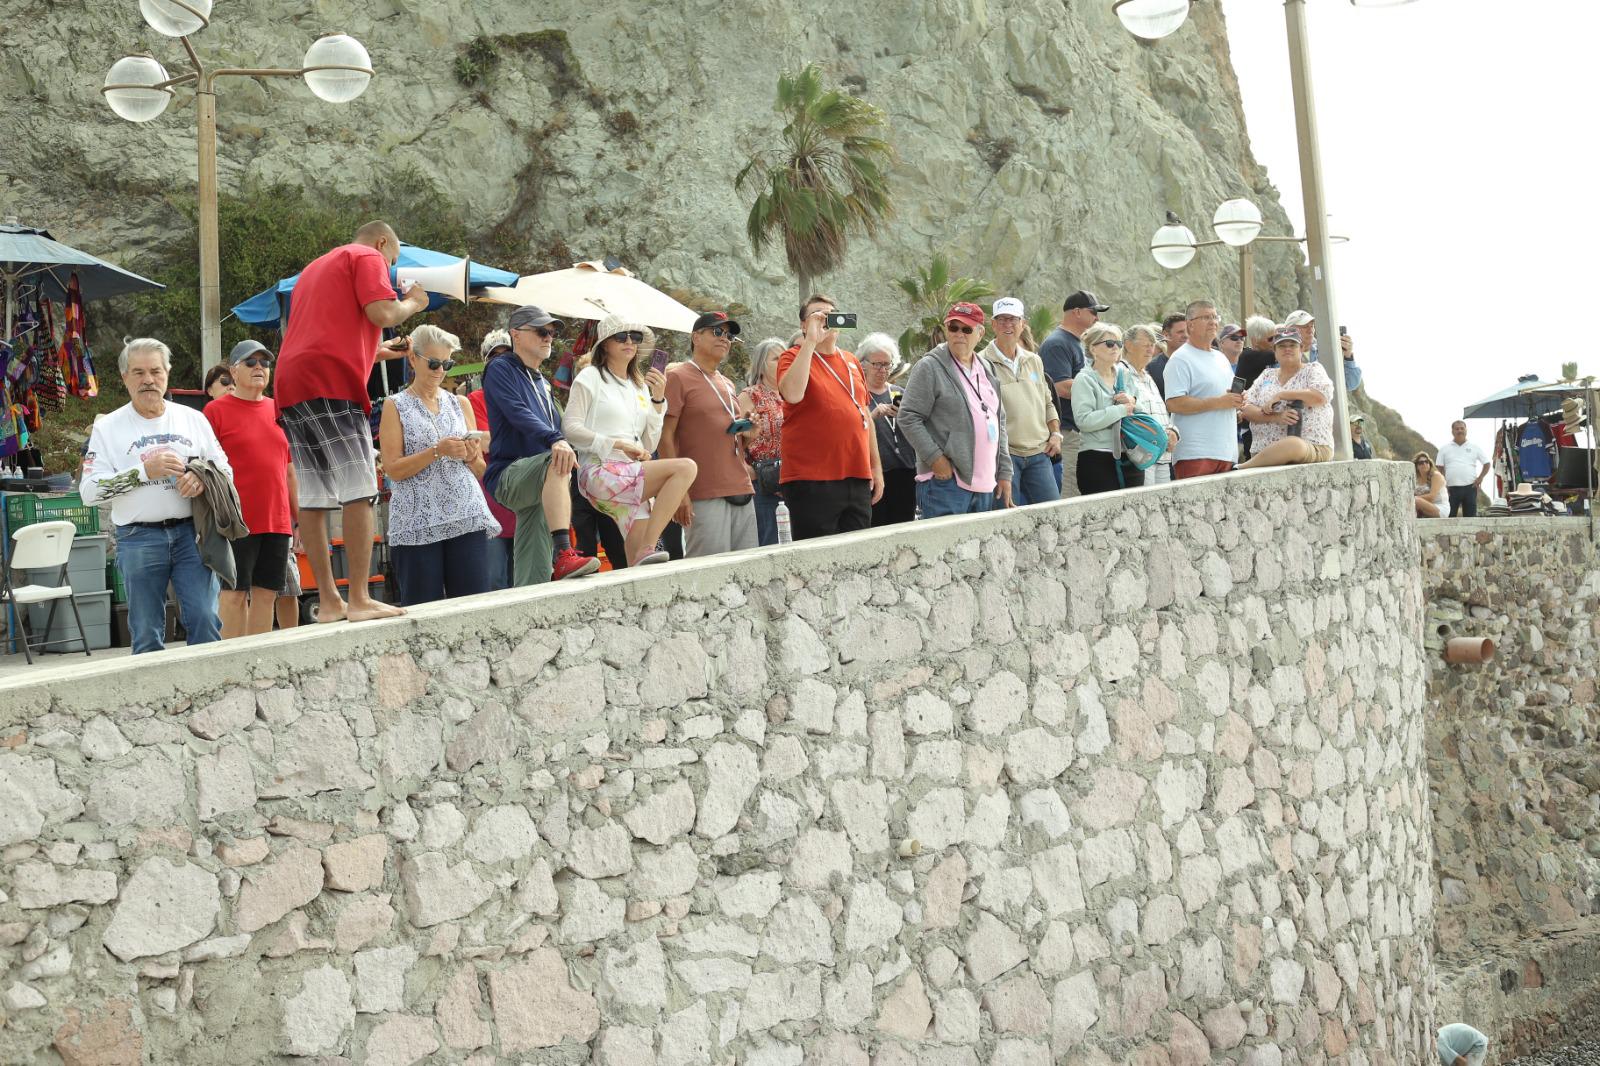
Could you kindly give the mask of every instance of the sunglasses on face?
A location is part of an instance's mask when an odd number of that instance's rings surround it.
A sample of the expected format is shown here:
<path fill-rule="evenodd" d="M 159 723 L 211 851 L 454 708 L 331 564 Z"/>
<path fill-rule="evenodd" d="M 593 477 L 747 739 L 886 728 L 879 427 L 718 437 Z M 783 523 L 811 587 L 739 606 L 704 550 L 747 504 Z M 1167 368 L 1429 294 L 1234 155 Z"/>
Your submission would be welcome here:
<path fill-rule="evenodd" d="M 1120 350 L 1123 346 L 1123 341 L 1115 339 L 1104 339 L 1096 342 L 1096 346 L 1107 346 Z"/>
<path fill-rule="evenodd" d="M 231 388 L 234 383 L 231 377 L 223 376 L 217 379 L 216 383 L 227 388 Z"/>
<path fill-rule="evenodd" d="M 262 356 L 252 355 L 239 360 L 236 365 L 240 365 L 251 368 L 261 367 L 271 370 L 274 361 L 271 356 Z"/>
<path fill-rule="evenodd" d="M 441 359 L 427 358 L 423 360 L 430 371 L 434 371 L 443 370 L 448 371 L 454 368 L 458 364 L 452 359 Z"/>
<path fill-rule="evenodd" d="M 546 339 L 551 339 L 558 335 L 559 330 L 552 326 L 545 326 L 541 327 L 519 327 L 518 331 L 535 333 L 540 337 Z"/>
<path fill-rule="evenodd" d="M 637 344 L 642 342 L 644 338 L 643 332 L 639 331 L 624 331 L 612 335 L 611 339 L 619 341 Z"/>
<path fill-rule="evenodd" d="M 735 335 L 731 330 L 723 326 L 714 326 L 709 329 L 710 334 L 715 338 L 734 337 Z"/>
<path fill-rule="evenodd" d="M 947 332 L 966 334 L 973 334 L 975 331 L 975 327 L 961 323 L 952 321 L 945 324 Z"/>

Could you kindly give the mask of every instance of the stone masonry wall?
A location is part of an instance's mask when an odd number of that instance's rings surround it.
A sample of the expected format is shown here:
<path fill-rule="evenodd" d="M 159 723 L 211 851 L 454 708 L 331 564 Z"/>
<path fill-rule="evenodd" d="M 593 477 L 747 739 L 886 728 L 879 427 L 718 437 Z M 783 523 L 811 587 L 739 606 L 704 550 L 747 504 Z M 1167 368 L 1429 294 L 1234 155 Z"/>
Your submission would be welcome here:
<path fill-rule="evenodd" d="M 96 1063 L 418 1063 L 949 1065 L 1425 1063 L 1431 1029 L 1432 855 L 1424 781 L 1422 606 L 1405 468 L 1363 463 L 1252 474 L 890 530 L 423 608 L 396 622 L 313 629 L 114 663 L 68 664 L 0 687 L 0 1062 Z"/>
<path fill-rule="evenodd" d="M 1587 521 L 1536 519 L 1422 522 L 1421 561 L 1427 600 L 1429 754 L 1438 886 L 1438 944 L 1444 1002 L 1452 1013 L 1471 1018 L 1510 1054 L 1600 1033 L 1600 781 L 1593 750 L 1600 731 L 1595 682 L 1600 661 L 1600 564 Z M 1484 666 L 1446 665 L 1439 654 L 1449 636 L 1488 636 L 1498 645 L 1496 658 Z"/>

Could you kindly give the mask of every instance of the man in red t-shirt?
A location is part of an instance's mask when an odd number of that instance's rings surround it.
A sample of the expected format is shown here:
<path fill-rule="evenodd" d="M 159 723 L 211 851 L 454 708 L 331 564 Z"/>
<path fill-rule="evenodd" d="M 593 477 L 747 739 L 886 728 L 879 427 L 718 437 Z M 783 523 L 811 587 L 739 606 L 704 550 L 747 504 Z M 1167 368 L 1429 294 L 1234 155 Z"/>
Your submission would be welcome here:
<path fill-rule="evenodd" d="M 236 572 L 235 583 L 220 592 L 219 609 L 222 639 L 271 631 L 276 597 L 284 582 L 298 508 L 293 467 L 289 461 L 289 445 L 277 419 L 276 402 L 264 395 L 271 378 L 273 355 L 262 343 L 248 339 L 234 346 L 227 361 L 234 383 L 232 391 L 215 398 L 202 410 L 228 458 L 248 535 L 231 542 Z"/>
<path fill-rule="evenodd" d="M 827 328 L 825 318 L 837 306 L 830 297 L 818 294 L 807 299 L 800 309 L 802 341 L 779 355 L 778 389 L 785 402 L 784 426 L 780 445 L 782 494 L 790 512 L 792 535 L 797 540 L 869 528 L 872 507 L 882 496 L 884 483 L 876 436 L 870 421 L 870 396 L 855 356 L 837 347 L 838 332 Z"/>
<path fill-rule="evenodd" d="M 341 508 L 348 573 L 369 574 L 373 532 L 372 500 L 378 495 L 367 384 L 377 357 L 382 330 L 399 324 L 427 307 L 429 295 L 415 284 L 398 300 L 388 273 L 397 260 L 400 242 L 391 226 L 375 220 L 359 228 L 352 243 L 334 249 L 310 263 L 296 280 L 278 368 L 277 405 L 298 477 L 298 500 L 304 514 L 301 535 L 317 582 L 320 604 L 318 622 L 353 621 L 404 614 L 402 609 L 372 600 L 366 582 L 350 581 L 348 606 L 338 593 L 328 551 L 326 512 Z M 408 343 L 397 339 L 384 347 L 402 352 Z"/>

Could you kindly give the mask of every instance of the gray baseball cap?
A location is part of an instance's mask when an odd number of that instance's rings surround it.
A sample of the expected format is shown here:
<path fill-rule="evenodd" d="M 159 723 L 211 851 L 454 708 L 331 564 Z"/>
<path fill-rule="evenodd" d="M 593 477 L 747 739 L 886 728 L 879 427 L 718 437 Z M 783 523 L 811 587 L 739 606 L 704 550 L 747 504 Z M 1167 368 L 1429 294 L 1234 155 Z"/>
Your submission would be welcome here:
<path fill-rule="evenodd" d="M 525 305 L 516 308 L 509 317 L 509 328 L 513 330 L 536 328 L 554 324 L 559 328 L 565 325 L 561 320 L 555 318 L 539 307 L 531 305 Z"/>
<path fill-rule="evenodd" d="M 253 339 L 247 339 L 238 343 L 231 349 L 228 359 L 228 365 L 233 366 L 253 354 L 263 352 L 270 356 L 274 353 L 263 344 Z"/>

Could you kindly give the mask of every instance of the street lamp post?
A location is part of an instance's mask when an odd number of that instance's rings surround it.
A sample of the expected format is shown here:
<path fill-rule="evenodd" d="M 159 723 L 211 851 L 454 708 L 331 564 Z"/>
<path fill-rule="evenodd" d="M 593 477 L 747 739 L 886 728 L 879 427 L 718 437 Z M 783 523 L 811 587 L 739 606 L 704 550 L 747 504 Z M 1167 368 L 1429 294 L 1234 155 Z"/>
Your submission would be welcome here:
<path fill-rule="evenodd" d="M 1200 248 L 1231 246 L 1238 248 L 1240 264 L 1240 297 L 1242 321 L 1255 313 L 1254 246 L 1257 241 L 1304 244 L 1307 239 L 1293 236 L 1261 236 L 1262 221 L 1259 209 L 1247 199 L 1228 200 L 1218 208 L 1212 225 L 1219 238 L 1215 240 L 1198 241 L 1190 230 L 1169 211 L 1167 224 L 1156 231 L 1151 242 L 1152 257 L 1162 266 L 1174 270 L 1187 266 Z M 1331 242 L 1342 242 L 1346 238 L 1332 237 Z"/>
<path fill-rule="evenodd" d="M 200 269 L 201 350 L 202 371 L 221 362 L 221 310 L 216 137 L 216 80 L 223 77 L 302 77 L 315 95 L 328 102 L 345 103 L 363 94 L 373 74 L 369 56 L 359 41 L 344 35 L 323 36 L 308 48 L 299 69 L 205 67 L 188 37 L 208 25 L 212 0 L 140 0 L 140 11 L 153 30 L 180 40 L 193 69 L 174 77 L 150 56 L 131 56 L 114 63 L 101 90 L 113 111 L 130 122 L 152 121 L 167 109 L 176 86 L 191 84 L 195 87 L 198 161 L 198 226 Z"/>
<path fill-rule="evenodd" d="M 1326 225 L 1326 209 L 1321 176 L 1321 163 L 1311 75 L 1305 0 L 1284 0 L 1298 137 L 1309 266 L 1312 278 L 1312 310 L 1321 338 L 1318 356 L 1334 385 L 1335 459 L 1353 459 L 1349 435 L 1348 404 L 1337 327 L 1336 309 L 1330 275 L 1330 240 Z M 1128 31 L 1144 39 L 1157 40 L 1176 32 L 1186 20 L 1194 0 L 1115 0 L 1113 11 Z M 1412 0 L 1349 0 L 1353 7 L 1399 6 Z"/>

